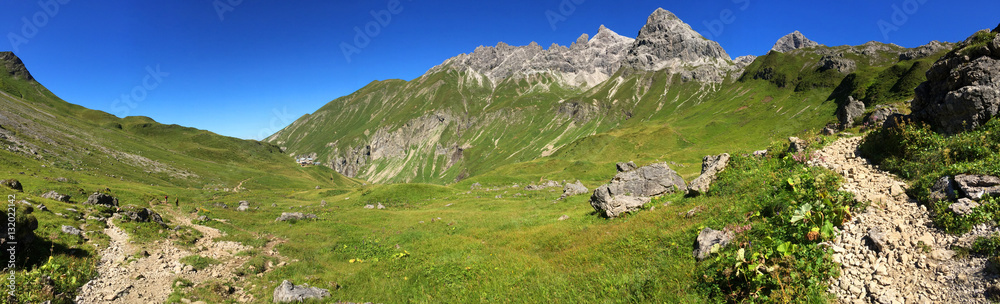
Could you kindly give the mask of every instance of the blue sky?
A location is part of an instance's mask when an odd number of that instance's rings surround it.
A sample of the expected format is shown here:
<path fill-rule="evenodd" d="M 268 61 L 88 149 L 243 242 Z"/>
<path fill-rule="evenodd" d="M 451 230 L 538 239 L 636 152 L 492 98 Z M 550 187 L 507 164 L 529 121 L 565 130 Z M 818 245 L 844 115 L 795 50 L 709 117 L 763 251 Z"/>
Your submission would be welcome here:
<path fill-rule="evenodd" d="M 798 29 L 809 38 L 825 45 L 855 45 L 874 40 L 915 47 L 933 40 L 960 41 L 979 29 L 994 28 L 1000 20 L 1000 7 L 994 0 L 972 1 L 911 0 L 901 1 L 762 1 L 758 0 L 650 1 L 545 0 L 477 1 L 380 0 L 374 1 L 301 1 L 225 0 L 127 1 L 33 0 L 0 2 L 0 33 L 5 33 L 0 50 L 15 50 L 38 81 L 67 101 L 114 114 L 148 116 L 164 123 L 195 127 L 230 136 L 256 139 L 271 133 L 340 96 L 346 95 L 375 80 L 415 78 L 448 58 L 502 41 L 516 46 L 536 42 L 546 47 L 552 43 L 568 45 L 583 33 L 593 35 L 602 24 L 623 35 L 633 38 L 657 6 L 670 10 L 702 34 L 719 42 L 731 56 L 765 54 L 779 37 Z M 377 34 L 357 39 L 356 27 Z M 342 45 L 353 45 L 353 51 L 346 57 Z"/>

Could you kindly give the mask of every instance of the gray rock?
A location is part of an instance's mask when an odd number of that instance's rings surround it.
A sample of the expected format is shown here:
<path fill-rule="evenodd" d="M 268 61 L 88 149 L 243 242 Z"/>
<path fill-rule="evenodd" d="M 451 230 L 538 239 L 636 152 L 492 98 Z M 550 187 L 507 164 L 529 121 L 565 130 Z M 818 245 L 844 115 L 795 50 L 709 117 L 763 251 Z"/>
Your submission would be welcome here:
<path fill-rule="evenodd" d="M 797 137 L 789 137 L 788 139 L 789 143 L 789 147 L 787 151 L 789 153 L 800 153 L 806 151 L 808 146 L 808 142 Z"/>
<path fill-rule="evenodd" d="M 910 115 L 905 115 L 896 113 L 891 115 L 886 119 L 882 125 L 882 129 L 896 129 L 901 127 L 912 122 L 914 118 Z"/>
<path fill-rule="evenodd" d="M 100 205 L 108 207 L 114 207 L 119 206 L 118 199 L 110 195 L 102 193 L 94 193 L 88 197 L 84 204 Z"/>
<path fill-rule="evenodd" d="M 719 82 L 723 81 L 724 71 L 718 67 L 730 65 L 731 58 L 717 42 L 705 38 L 672 13 L 659 7 L 648 19 L 629 49 L 625 59 L 626 65 L 636 70 L 649 71 L 657 71 L 682 66 L 690 69 L 681 68 L 671 71 L 682 74 L 682 80 L 698 80 L 704 82 Z"/>
<path fill-rule="evenodd" d="M 873 126 L 878 127 L 882 126 L 886 120 L 894 115 L 899 113 L 898 109 L 892 106 L 882 105 L 878 105 L 872 113 L 868 115 L 869 116 L 863 120 Z"/>
<path fill-rule="evenodd" d="M 717 174 L 723 171 L 726 167 L 730 159 L 730 155 L 727 152 L 716 156 L 709 155 L 704 157 L 700 176 L 691 181 L 687 193 L 690 195 L 698 195 L 706 193 L 711 185 L 717 178 Z"/>
<path fill-rule="evenodd" d="M 475 190 L 481 188 L 482 186 L 478 181 L 470 186 L 470 190 Z"/>
<path fill-rule="evenodd" d="M 249 202 L 244 200 L 245 201 L 239 201 L 239 205 L 236 209 L 236 210 L 241 212 L 246 211 L 250 209 L 250 204 Z"/>
<path fill-rule="evenodd" d="M 630 171 L 618 173 L 610 182 L 597 188 L 591 198 L 591 205 L 598 213 L 609 218 L 614 218 L 624 213 L 637 210 L 644 204 L 649 202 L 649 197 L 678 192 L 684 193 L 687 187 L 682 178 L 665 163 L 658 163 Z"/>
<path fill-rule="evenodd" d="M 494 84 L 509 79 L 517 80 L 541 73 L 557 75 L 563 84 L 571 86 L 591 87 L 605 81 L 622 66 L 622 59 L 634 40 L 620 35 L 602 25 L 594 37 L 584 34 L 569 47 L 553 45 L 546 49 L 534 42 L 526 46 L 515 47 L 502 42 L 498 43 L 495 47 L 481 46 L 469 54 L 463 54 L 447 60 L 442 64 L 431 69 L 428 74 L 450 70 L 462 72 L 470 70 L 480 74 Z"/>
<path fill-rule="evenodd" d="M 843 57 L 841 53 L 840 56 L 824 55 L 816 65 L 820 72 L 833 69 L 843 74 L 849 74 L 853 72 L 857 69 L 857 64 L 853 60 Z"/>
<path fill-rule="evenodd" d="M 763 157 L 767 156 L 768 152 L 767 150 L 756 150 L 758 151 L 754 151 L 753 154 L 756 157 Z"/>
<path fill-rule="evenodd" d="M 935 40 L 925 45 L 915 48 L 909 50 L 900 54 L 899 59 L 902 60 L 910 60 L 928 57 L 941 51 L 946 50 L 952 49 L 954 45 L 950 43 L 942 43 Z"/>
<path fill-rule="evenodd" d="M 971 37 L 960 44 L 957 48 L 937 61 L 927 72 L 927 81 L 918 86 L 915 92 L 915 97 L 911 105 L 914 117 L 931 125 L 936 131 L 948 134 L 952 134 L 975 129 L 984 124 L 1000 112 L 1000 62 L 1000 35 L 996 35 L 993 41 L 984 46 L 972 47 L 977 42 Z M 985 34 L 985 31 L 976 34 Z"/>
<path fill-rule="evenodd" d="M 961 198 L 955 203 L 949 205 L 949 209 L 955 213 L 959 215 L 967 215 L 973 213 L 974 209 L 980 206 L 977 202 L 967 198 Z"/>
<path fill-rule="evenodd" d="M 582 194 L 589 192 L 589 189 L 584 186 L 578 179 L 575 183 L 567 183 L 564 187 L 564 191 L 560 198 L 561 199 L 571 196 Z"/>
<path fill-rule="evenodd" d="M 23 191 L 23 187 L 21 183 L 18 180 L 14 179 L 3 179 L 5 180 L 0 180 L 0 185 L 4 186 L 11 189 L 18 191 Z"/>
<path fill-rule="evenodd" d="M 734 233 L 727 231 L 720 231 L 705 227 L 699 234 L 695 241 L 693 255 L 699 261 L 701 261 L 708 257 L 712 252 L 712 248 L 717 246 L 718 250 L 728 245 L 734 237 Z"/>
<path fill-rule="evenodd" d="M 307 284 L 299 285 L 295 285 L 287 280 L 284 280 L 279 286 L 275 288 L 273 295 L 273 303 L 282 303 L 301 302 L 312 299 L 319 300 L 330 296 L 329 290 L 315 287 L 311 287 Z"/>
<path fill-rule="evenodd" d="M 62 202 L 69 202 L 70 198 L 70 196 L 61 194 L 55 191 L 50 191 L 40 196 L 43 198 L 54 200 Z"/>
<path fill-rule="evenodd" d="M 380 203 L 378 203 L 376 207 L 376 208 L 380 210 L 385 209 L 386 209 L 386 207 Z"/>
<path fill-rule="evenodd" d="M 944 176 L 939 179 L 930 189 L 929 199 L 931 203 L 942 201 L 953 201 L 957 199 L 957 196 L 954 181 L 953 183 L 950 176 Z"/>
<path fill-rule="evenodd" d="M 976 201 L 980 201 L 985 196 L 1000 196 L 1000 177 L 981 175 L 958 175 L 954 177 L 955 184 L 964 196 Z"/>
<path fill-rule="evenodd" d="M 635 170 L 637 167 L 635 163 L 631 161 L 627 162 L 621 162 L 616 164 L 617 171 L 620 172 L 625 172 L 633 170 Z"/>
<path fill-rule="evenodd" d="M 64 233 L 74 235 L 81 235 L 82 231 L 78 228 L 71 226 L 66 225 L 62 225 L 60 230 Z"/>
<path fill-rule="evenodd" d="M 368 204 L 364 206 L 364 209 L 375 209 L 375 206 L 371 204 Z"/>
<path fill-rule="evenodd" d="M 838 117 L 839 121 L 844 128 L 848 128 L 854 125 L 856 120 L 859 118 L 861 118 L 865 111 L 865 105 L 862 101 L 857 100 L 852 96 L 850 96 L 845 104 L 841 105 L 838 111 Z"/>
<path fill-rule="evenodd" d="M 563 221 L 568 219 L 571 218 L 567 215 L 563 215 L 557 219 L 560 221 Z"/>
<path fill-rule="evenodd" d="M 868 231 L 867 237 L 872 248 L 874 250 L 878 252 L 882 252 L 886 249 L 887 243 L 887 238 L 884 232 L 880 228 L 876 227 L 871 227 Z"/>
<path fill-rule="evenodd" d="M 318 217 L 314 214 L 306 214 L 299 212 L 284 212 L 274 221 L 283 221 L 298 220 L 311 219 L 315 219 Z"/>
<path fill-rule="evenodd" d="M 790 51 L 802 48 L 807 48 L 812 47 L 820 45 L 819 44 L 805 37 L 803 34 L 798 31 L 794 31 L 794 32 L 786 35 L 779 39 L 772 48 L 773 52 L 774 51 L 785 53 Z"/>
<path fill-rule="evenodd" d="M 148 222 L 157 223 L 161 225 L 166 225 L 163 221 L 161 216 L 157 213 L 147 208 L 131 208 L 131 205 L 130 208 L 122 211 L 123 219 L 133 222 L 150 223 Z"/>

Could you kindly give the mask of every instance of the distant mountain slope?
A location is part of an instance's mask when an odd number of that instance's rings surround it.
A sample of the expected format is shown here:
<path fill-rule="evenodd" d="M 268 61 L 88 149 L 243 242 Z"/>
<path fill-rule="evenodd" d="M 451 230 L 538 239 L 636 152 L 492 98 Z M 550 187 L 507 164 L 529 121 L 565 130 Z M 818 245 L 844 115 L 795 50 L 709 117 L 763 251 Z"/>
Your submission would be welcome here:
<path fill-rule="evenodd" d="M 732 61 L 718 43 L 703 38 L 671 12 L 660 9 L 653 13 L 634 41 L 602 27 L 590 41 L 585 35 L 570 47 L 553 46 L 545 51 L 536 44 L 517 48 L 502 43 L 452 58 L 413 81 L 393 80 L 373 83 L 352 94 L 335 100 L 266 139 L 295 156 L 311 156 L 343 174 L 376 182 L 418 182 L 449 183 L 472 176 L 507 174 L 525 162 L 555 160 L 565 161 L 546 170 L 561 170 L 571 165 L 594 166 L 626 160 L 646 161 L 667 160 L 691 166 L 680 169 L 682 174 L 694 174 L 702 155 L 727 151 L 727 147 L 752 147 L 808 129 L 818 129 L 835 120 L 836 105 L 851 94 L 881 103 L 904 101 L 908 95 L 897 95 L 928 68 L 922 62 L 944 54 L 936 47 L 909 49 L 877 43 L 854 47 L 829 47 L 799 43 L 799 49 Z M 872 83 L 876 77 L 880 83 L 901 83 L 899 88 L 882 88 Z"/>
<path fill-rule="evenodd" d="M 330 170 L 315 177 L 310 177 L 282 153 L 279 147 L 266 143 L 222 136 L 206 131 L 174 125 L 160 124 L 147 117 L 128 117 L 121 119 L 107 113 L 89 109 L 63 101 L 33 79 L 25 66 L 17 56 L 9 52 L 0 52 L 0 155 L 0 159 L 11 168 L 27 168 L 29 163 L 41 163 L 47 168 L 59 169 L 102 178 L 112 178 L 144 184 L 169 185 L 190 188 L 233 188 L 241 181 L 267 171 L 286 176 L 302 187 L 319 185 L 353 184 L 354 182 Z M 308 169 L 317 173 L 322 169 Z"/>

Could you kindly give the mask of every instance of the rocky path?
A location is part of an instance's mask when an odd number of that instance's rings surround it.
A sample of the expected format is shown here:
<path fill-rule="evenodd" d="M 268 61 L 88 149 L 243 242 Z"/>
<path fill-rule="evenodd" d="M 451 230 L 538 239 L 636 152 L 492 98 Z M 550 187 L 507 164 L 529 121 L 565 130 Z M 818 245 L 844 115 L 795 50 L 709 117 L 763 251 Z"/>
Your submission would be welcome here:
<path fill-rule="evenodd" d="M 875 168 L 865 159 L 856 154 L 861 137 L 838 140 L 818 153 L 819 158 L 811 161 L 810 165 L 826 167 L 844 176 L 845 182 L 841 189 L 854 193 L 857 200 L 873 202 L 864 212 L 855 215 L 851 221 L 845 224 L 833 247 L 835 261 L 842 263 L 841 276 L 833 281 L 830 291 L 845 303 L 989 303 L 984 295 L 989 279 L 982 272 L 986 259 L 978 258 L 955 259 L 952 245 L 969 246 L 976 236 L 990 233 L 989 228 L 984 225 L 963 236 L 948 235 L 933 227 L 926 208 L 907 196 L 904 192 L 907 186 L 892 175 Z"/>
<path fill-rule="evenodd" d="M 213 279 L 229 280 L 233 277 L 232 271 L 244 263 L 248 258 L 234 256 L 238 252 L 250 249 L 238 243 L 213 240 L 223 235 L 218 229 L 191 223 L 190 217 L 172 211 L 175 220 L 202 232 L 203 237 L 190 249 L 177 246 L 171 240 L 163 240 L 147 245 L 143 248 L 130 242 L 127 234 L 114 224 L 113 220 L 108 220 L 109 227 L 104 231 L 111 239 L 108 247 L 101 251 L 101 260 L 98 265 L 98 276 L 82 287 L 74 302 L 80 303 L 163 303 L 172 291 L 174 279 L 184 278 L 197 284 Z M 195 272 L 191 267 L 181 264 L 179 259 L 193 254 L 214 258 L 222 263 Z M 237 289 L 236 296 L 242 303 L 254 300 L 251 296 Z"/>

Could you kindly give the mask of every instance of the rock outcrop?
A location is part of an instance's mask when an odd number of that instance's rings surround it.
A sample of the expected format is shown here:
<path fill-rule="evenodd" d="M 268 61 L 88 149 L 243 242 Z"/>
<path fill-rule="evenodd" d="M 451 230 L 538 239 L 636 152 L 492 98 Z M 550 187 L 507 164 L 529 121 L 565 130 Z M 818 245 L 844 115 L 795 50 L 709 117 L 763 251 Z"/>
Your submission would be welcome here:
<path fill-rule="evenodd" d="M 319 300 L 330 296 L 329 290 L 316 287 L 311 287 L 307 284 L 299 285 L 295 285 L 287 280 L 284 280 L 279 286 L 275 288 L 272 299 L 274 303 L 282 303 L 301 302 L 312 299 L 315 300 Z"/>
<path fill-rule="evenodd" d="M 899 113 L 898 109 L 892 106 L 884 105 L 878 105 L 872 113 L 867 116 L 868 117 L 863 120 L 867 123 L 875 127 L 881 127 L 888 118 L 894 115 Z"/>
<path fill-rule="evenodd" d="M 854 125 L 857 119 L 864 115 L 865 109 L 865 104 L 861 101 L 857 100 L 852 96 L 848 97 L 848 101 L 839 108 L 837 113 L 839 121 L 844 128 L 848 128 Z"/>
<path fill-rule="evenodd" d="M 634 162 L 628 161 L 630 162 L 621 162 L 616 164 L 616 168 L 618 172 L 625 172 L 629 171 L 634 170 L 638 167 L 636 165 Z"/>
<path fill-rule="evenodd" d="M 712 229 L 706 227 L 700 232 L 695 241 L 693 255 L 699 262 L 707 258 L 713 251 L 713 247 L 716 251 L 728 245 L 734 237 L 734 233 L 727 231 L 721 231 Z"/>
<path fill-rule="evenodd" d="M 772 48 L 773 52 L 774 51 L 785 53 L 793 50 L 817 46 L 820 44 L 805 37 L 800 31 L 795 31 L 779 39 Z"/>
<path fill-rule="evenodd" d="M 61 194 L 55 191 L 50 191 L 46 193 L 45 193 L 40 197 L 44 198 L 54 200 L 62 202 L 69 202 L 71 196 L 67 195 Z"/>
<path fill-rule="evenodd" d="M 592 195 L 590 203 L 595 210 L 604 217 L 615 218 L 625 213 L 637 210 L 650 201 L 650 197 L 670 193 L 686 191 L 686 185 L 682 178 L 665 163 L 659 163 L 628 171 L 618 173 L 610 182 L 597 188 Z"/>
<path fill-rule="evenodd" d="M 730 57 L 718 43 L 705 38 L 671 12 L 660 8 L 648 17 L 647 22 L 640 31 L 628 52 L 625 59 L 626 65 L 637 70 L 650 71 L 658 71 L 670 68 L 673 72 L 681 73 L 683 78 L 707 82 L 722 82 L 723 68 L 728 66 L 731 61 Z"/>
<path fill-rule="evenodd" d="M 979 127 L 1000 113 L 1000 37 L 995 30 L 991 32 L 983 30 L 968 38 L 955 49 L 936 62 L 927 72 L 927 81 L 918 86 L 915 92 L 915 97 L 911 105 L 914 117 L 930 124 L 936 131 L 947 134 L 953 134 Z"/>
<path fill-rule="evenodd" d="M 789 143 L 789 147 L 787 152 L 792 154 L 804 152 L 808 147 L 808 142 L 797 137 L 789 137 L 788 139 Z M 755 155 L 757 154 L 755 151 Z"/>
<path fill-rule="evenodd" d="M 984 196 L 990 196 L 995 197 L 1000 196 L 1000 177 L 981 175 L 958 175 L 954 177 L 955 184 L 963 196 L 979 202 Z"/>
<path fill-rule="evenodd" d="M 101 205 L 107 207 L 115 207 L 119 205 L 118 199 L 110 195 L 103 193 L 94 193 L 88 197 L 88 199 L 83 203 L 86 204 Z"/>
<path fill-rule="evenodd" d="M 726 167 L 730 159 L 730 154 L 725 153 L 715 156 L 705 156 L 703 159 L 701 175 L 695 179 L 691 181 L 688 187 L 688 195 L 699 195 L 707 192 L 710 186 L 717 179 L 717 174 L 723 171 Z"/>
<path fill-rule="evenodd" d="M 831 70 L 831 69 L 836 70 L 840 73 L 844 74 L 848 74 L 854 72 L 857 68 L 857 64 L 853 60 L 843 57 L 843 54 L 838 54 L 837 56 L 831 55 L 824 55 L 817 64 L 817 69 L 822 72 L 822 71 Z"/>
<path fill-rule="evenodd" d="M 899 57 L 900 60 L 910 60 L 922 58 L 927 57 L 942 51 L 953 48 L 955 44 L 949 43 L 943 43 L 935 40 L 928 43 L 928 44 L 903 52 Z"/>
<path fill-rule="evenodd" d="M 12 52 L 0 52 L 0 62 L 4 62 L 7 71 L 10 75 L 23 80 L 29 81 L 33 81 L 34 79 L 18 56 L 17 56 Z"/>

